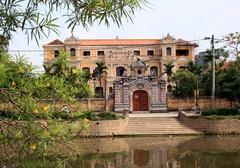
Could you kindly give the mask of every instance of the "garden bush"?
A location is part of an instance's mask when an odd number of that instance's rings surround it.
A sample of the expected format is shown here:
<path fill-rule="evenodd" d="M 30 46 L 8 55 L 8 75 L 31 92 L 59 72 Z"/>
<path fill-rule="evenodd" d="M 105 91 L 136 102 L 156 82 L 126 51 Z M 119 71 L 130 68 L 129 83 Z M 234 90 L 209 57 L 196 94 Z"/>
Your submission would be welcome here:
<path fill-rule="evenodd" d="M 91 111 L 84 112 L 82 111 L 73 112 L 53 111 L 46 113 L 47 112 L 43 113 L 31 114 L 26 113 L 23 115 L 22 113 L 21 115 L 15 112 L 7 111 L 0 111 L 0 115 L 2 118 L 6 118 L 12 120 L 30 121 L 42 119 L 42 120 L 53 119 L 72 120 L 80 120 L 87 119 L 91 121 L 104 120 L 117 120 L 123 118 L 121 115 L 111 112 L 102 112 L 98 113 Z"/>
<path fill-rule="evenodd" d="M 236 115 L 240 115 L 240 108 L 232 109 L 228 109 L 224 108 L 222 109 L 210 110 L 206 110 L 202 112 L 202 115 L 205 116 L 215 115 L 219 116 L 223 116 Z"/>
<path fill-rule="evenodd" d="M 75 118 L 82 119 L 86 118 L 87 119 L 92 121 L 103 120 L 117 120 L 123 117 L 121 117 L 121 116 L 115 113 L 111 112 L 105 112 L 97 113 L 90 111 L 86 112 L 84 112 L 81 114 L 77 116 L 75 116 Z"/>
<path fill-rule="evenodd" d="M 99 113 L 98 115 L 101 120 L 117 120 L 121 118 L 121 116 L 116 114 L 117 113 L 109 112 L 102 112 L 104 113 Z"/>

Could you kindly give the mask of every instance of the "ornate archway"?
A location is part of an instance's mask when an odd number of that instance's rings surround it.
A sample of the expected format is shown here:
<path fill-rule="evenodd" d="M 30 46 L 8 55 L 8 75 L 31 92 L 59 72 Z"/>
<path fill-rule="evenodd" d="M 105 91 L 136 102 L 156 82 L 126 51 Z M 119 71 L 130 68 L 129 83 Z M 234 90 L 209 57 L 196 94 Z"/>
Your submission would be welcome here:
<path fill-rule="evenodd" d="M 149 107 L 148 102 L 148 93 L 144 90 L 136 90 L 138 91 L 134 91 L 132 98 L 133 107 L 133 111 L 147 111 L 149 110 L 148 105 Z"/>
<path fill-rule="evenodd" d="M 160 112 L 164 112 L 167 110 L 166 101 L 166 91 L 165 80 L 159 79 L 156 73 L 152 71 L 150 76 L 147 76 L 146 72 L 148 67 L 144 61 L 142 61 L 138 58 L 136 62 L 130 65 L 130 75 L 126 70 L 123 74 L 121 78 L 114 81 L 114 110 L 118 112 L 122 112 L 126 110 L 133 111 L 139 111 Z"/>

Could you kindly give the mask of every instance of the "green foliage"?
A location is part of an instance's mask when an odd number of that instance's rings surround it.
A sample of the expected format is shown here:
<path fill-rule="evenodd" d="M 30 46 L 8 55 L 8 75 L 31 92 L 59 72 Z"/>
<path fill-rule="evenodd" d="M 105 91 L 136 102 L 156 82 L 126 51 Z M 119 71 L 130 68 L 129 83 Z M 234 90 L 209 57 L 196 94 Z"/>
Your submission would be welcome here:
<path fill-rule="evenodd" d="M 95 78 L 99 78 L 98 79 L 100 82 L 101 80 L 102 79 L 104 74 L 107 74 L 107 71 L 106 70 L 108 69 L 104 61 L 98 61 L 97 63 L 96 61 L 96 66 L 97 66 L 94 71 L 93 73 L 93 77 Z"/>
<path fill-rule="evenodd" d="M 73 31 L 75 27 L 80 25 L 86 28 L 94 23 L 99 23 L 97 24 L 105 23 L 108 27 L 112 21 L 119 26 L 123 25 L 122 24 L 122 20 L 132 20 L 133 17 L 136 10 L 141 8 L 142 5 L 146 4 L 146 0 L 108 0 L 104 1 L 100 0 L 87 0 L 89 1 L 81 0 L 76 1 L 60 0 L 62 1 L 56 0 L 47 1 L 43 0 L 6 0 L 0 3 L 0 35 L 0 48 L 7 48 L 4 46 L 8 45 L 8 41 L 12 38 L 13 33 L 19 31 L 23 31 L 28 37 L 28 39 L 33 39 L 37 41 L 44 37 L 48 37 L 51 31 L 52 32 L 58 33 L 58 26 L 56 23 L 59 18 L 65 17 L 66 19 L 67 27 Z M 52 16 L 53 13 L 57 13 L 59 17 L 53 18 Z"/>
<path fill-rule="evenodd" d="M 61 113 L 61 119 L 68 119 L 77 120 L 81 119 L 79 120 L 87 119 L 91 121 L 104 120 L 117 120 L 122 118 L 121 116 L 115 113 L 111 112 L 102 112 L 98 113 L 90 111 L 84 112 L 78 111 L 80 112 L 72 113 L 73 114 L 67 113 Z"/>
<path fill-rule="evenodd" d="M 19 30 L 24 32 L 28 35 L 28 39 L 34 39 L 38 42 L 39 39 L 43 36 L 48 37 L 51 30 L 52 31 L 57 32 L 57 28 L 58 26 L 54 23 L 57 19 L 51 17 L 51 10 L 45 13 L 41 13 L 39 9 L 42 2 L 37 0 L 38 1 L 30 1 L 30 0 L 26 2 L 23 0 L 7 0 L 4 2 L 0 3 L 0 21 L 1 19 L 0 28 L 0 32 L 3 37 L 9 41 L 12 37 L 13 33 Z M 7 43 L 9 42 L 5 42 L 3 43 Z M 2 47 L 2 42 L 1 45 Z"/>
<path fill-rule="evenodd" d="M 216 62 L 219 63 L 224 63 L 222 62 L 226 61 L 229 56 L 229 52 L 224 48 L 216 48 L 215 50 L 214 48 L 214 53 Z M 203 57 L 204 62 L 210 64 L 212 64 L 212 51 L 209 49 L 208 49 Z"/>
<path fill-rule="evenodd" d="M 32 143 L 39 145 L 44 142 L 51 142 L 60 138 L 69 140 L 77 134 L 73 134 L 73 130 L 70 126 L 65 132 L 61 124 L 57 125 L 53 123 L 60 119 L 72 119 L 72 116 L 63 112 L 57 114 L 55 109 L 50 104 L 46 105 L 41 105 L 45 99 L 50 99 L 53 105 L 55 101 L 64 102 L 73 102 L 78 98 L 87 97 L 91 95 L 90 89 L 82 75 L 81 71 L 68 65 L 67 56 L 64 52 L 60 60 L 56 60 L 51 67 L 59 67 L 54 73 L 45 73 L 35 77 L 34 73 L 35 67 L 28 63 L 24 57 L 18 56 L 14 59 L 1 50 L 0 55 L 0 102 L 7 103 L 11 105 L 10 111 L 0 111 L 0 119 L 4 124 L 4 131 L 1 132 L 1 140 L 6 141 L 16 141 L 25 144 L 25 141 L 30 144 L 32 140 Z M 74 128 L 75 131 L 81 131 L 80 128 Z M 53 126 L 46 128 L 46 124 Z M 80 124 L 84 126 L 84 123 Z"/>
<path fill-rule="evenodd" d="M 90 88 L 87 83 L 88 79 L 89 81 L 89 76 L 86 76 L 85 72 L 80 71 L 80 69 L 70 65 L 70 63 L 68 59 L 69 57 L 68 53 L 61 51 L 59 57 L 59 58 L 48 64 L 44 64 L 45 71 L 45 75 L 44 73 L 43 79 L 50 79 L 49 84 L 49 91 L 58 91 L 58 95 L 62 93 L 67 94 L 68 92 L 68 97 L 75 98 L 91 97 L 91 92 Z M 54 88 L 55 85 L 60 85 L 55 87 Z M 56 98 L 58 97 L 53 96 Z"/>
<path fill-rule="evenodd" d="M 11 59 L 6 53 L 2 52 L 0 54 L 0 70 L 1 68 L 0 79 L 0 101 L 10 102 L 13 106 L 15 110 L 23 116 L 27 116 L 33 113 L 39 113 L 41 109 L 38 104 L 38 102 L 44 99 L 50 99 L 54 101 L 59 101 L 70 102 L 78 98 L 87 97 L 91 96 L 91 92 L 89 87 L 84 79 L 80 70 L 70 66 L 68 59 L 67 61 L 68 55 L 61 51 L 60 58 L 55 61 L 51 64 L 49 64 L 46 73 L 39 76 L 35 76 L 33 72 L 36 68 L 27 62 L 25 58 L 21 56 L 16 57 L 15 59 Z"/>
<path fill-rule="evenodd" d="M 201 75 L 202 71 L 202 67 L 200 65 L 196 65 L 191 59 L 189 62 L 188 60 L 187 66 L 187 70 L 192 73 L 198 76 L 199 78 Z"/>
<path fill-rule="evenodd" d="M 229 115 L 225 116 L 219 115 L 211 115 L 209 116 L 204 116 L 204 118 L 211 120 L 216 120 L 231 119 L 240 119 L 240 115 Z"/>
<path fill-rule="evenodd" d="M 227 69 L 219 71 L 217 77 L 217 88 L 216 93 L 219 97 L 226 98 L 230 100 L 236 100 L 240 99 L 240 69 L 236 66 L 234 64 L 230 64 L 230 68 L 229 66 Z"/>
<path fill-rule="evenodd" d="M 213 115 L 218 116 L 231 116 L 240 115 L 240 109 L 227 109 L 223 108 L 223 109 L 210 110 L 206 110 L 202 112 L 202 115 L 205 116 L 209 116 Z"/>
<path fill-rule="evenodd" d="M 172 62 L 165 64 L 164 65 L 165 69 L 164 67 L 164 73 L 167 74 L 168 80 L 169 83 L 171 80 L 171 78 L 173 74 L 173 70 L 174 66 Z"/>
<path fill-rule="evenodd" d="M 117 120 L 122 118 L 121 116 L 115 113 L 111 112 L 103 112 L 97 113 L 90 111 L 88 112 L 82 112 L 82 114 L 80 115 L 76 115 L 76 118 L 85 119 L 92 120 L 90 121 L 105 120 Z"/>
<path fill-rule="evenodd" d="M 97 67 L 95 69 L 92 75 L 94 77 L 92 78 L 97 78 L 99 82 L 100 87 L 102 87 L 102 82 L 103 80 L 106 85 L 107 80 L 106 82 L 107 73 L 107 69 L 108 69 L 104 61 L 99 61 L 97 62 L 96 63 Z M 106 89 L 106 87 L 104 88 Z M 106 90 L 105 91 L 106 94 Z"/>
<path fill-rule="evenodd" d="M 204 71 L 206 72 L 202 73 L 200 83 L 200 88 L 202 92 L 202 94 L 206 96 L 210 96 L 212 93 L 211 94 L 212 89 L 211 91 L 212 87 L 212 75 L 211 71 Z"/>
<path fill-rule="evenodd" d="M 101 120 L 117 120 L 121 118 L 121 116 L 120 116 L 115 113 L 107 112 L 102 112 L 104 113 L 99 113 L 98 115 Z"/>
<path fill-rule="evenodd" d="M 175 81 L 175 86 L 173 92 L 175 96 L 181 96 L 186 97 L 193 96 L 193 94 L 195 86 L 195 75 L 189 71 L 187 70 L 179 70 L 173 75 L 172 80 L 174 83 Z"/>

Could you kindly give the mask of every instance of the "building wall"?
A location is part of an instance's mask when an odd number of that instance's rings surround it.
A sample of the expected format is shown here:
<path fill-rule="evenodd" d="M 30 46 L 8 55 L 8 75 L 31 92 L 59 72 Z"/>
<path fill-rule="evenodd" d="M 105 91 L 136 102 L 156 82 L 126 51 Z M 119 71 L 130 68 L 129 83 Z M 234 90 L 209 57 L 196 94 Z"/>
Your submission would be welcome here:
<path fill-rule="evenodd" d="M 108 71 L 107 86 L 107 90 L 109 90 L 109 87 L 113 87 L 113 82 L 116 78 L 116 67 L 124 67 L 129 73 L 130 71 L 129 65 L 136 61 L 137 56 L 133 54 L 135 50 L 139 50 L 141 60 L 145 61 L 148 67 L 147 74 L 151 75 L 150 74 L 150 67 L 154 66 L 158 68 L 158 73 L 159 75 L 164 72 L 164 64 L 171 62 L 175 65 L 174 70 L 175 71 L 181 66 L 186 66 L 187 62 L 195 57 L 194 52 L 195 45 L 185 41 L 181 40 L 176 40 L 168 34 L 164 39 L 160 40 L 158 44 L 142 44 L 108 45 L 100 44 L 102 45 L 92 45 L 94 44 L 86 45 L 87 44 L 81 45 L 81 40 L 77 39 L 73 37 L 67 39 L 61 43 L 54 44 L 54 41 L 50 43 L 43 46 L 45 51 L 44 54 L 44 63 L 50 62 L 55 59 L 54 56 L 54 50 L 64 50 L 70 52 L 70 48 L 75 48 L 76 52 L 75 56 L 69 57 L 72 64 L 80 68 L 89 67 L 90 69 L 90 73 L 92 73 L 96 67 L 96 61 L 105 61 L 108 68 L 107 73 Z M 184 49 L 188 50 L 189 55 L 185 56 L 176 56 L 176 49 Z M 148 56 L 147 53 L 148 50 L 154 50 L 154 56 Z M 166 48 L 170 47 L 172 52 L 171 55 L 167 55 Z M 90 51 L 91 56 L 83 56 L 84 51 Z M 104 56 L 98 56 L 98 51 L 104 51 Z M 93 89 L 94 86 L 93 81 L 88 82 Z M 119 39 L 115 39 L 116 42 Z M 100 84 L 95 84 L 96 86 Z"/>
<path fill-rule="evenodd" d="M 169 111 L 173 111 L 181 109 L 184 110 L 194 110 L 195 108 L 195 102 L 194 98 L 174 98 L 168 97 L 167 99 L 167 103 L 168 109 Z M 216 100 L 216 106 L 218 109 L 223 108 L 228 108 L 235 107 L 237 106 L 237 102 L 232 102 L 225 99 L 219 99 L 221 98 L 217 99 Z M 211 109 L 211 105 L 212 101 L 211 98 L 207 97 L 209 98 L 199 98 L 199 105 L 201 110 Z"/>
<path fill-rule="evenodd" d="M 104 111 L 105 105 L 104 99 L 96 98 L 92 98 L 90 99 L 83 99 L 71 104 L 69 108 L 72 112 L 80 110 L 85 111 Z M 195 106 L 194 99 L 192 98 L 187 99 L 175 98 L 169 98 L 168 96 L 167 103 L 168 110 L 179 110 L 179 109 L 187 111 L 188 110 L 193 110 Z M 231 106 L 236 107 L 240 102 L 233 102 L 233 104 L 229 101 L 225 99 L 216 99 L 216 107 L 219 108 L 231 108 Z M 211 98 L 207 98 L 203 99 L 200 99 L 199 103 L 200 107 L 201 110 L 210 109 L 211 107 Z M 11 104 L 9 103 L 1 103 L 0 105 L 0 109 L 3 111 L 9 111 L 13 108 Z M 110 112 L 114 110 L 114 101 L 113 99 L 109 99 L 108 101 L 107 99 L 107 108 Z M 59 102 L 55 102 L 54 106 L 57 110 L 61 111 L 63 108 L 64 103 Z M 42 105 L 49 104 L 53 104 L 50 102 L 46 102 L 45 104 L 43 103 Z"/>

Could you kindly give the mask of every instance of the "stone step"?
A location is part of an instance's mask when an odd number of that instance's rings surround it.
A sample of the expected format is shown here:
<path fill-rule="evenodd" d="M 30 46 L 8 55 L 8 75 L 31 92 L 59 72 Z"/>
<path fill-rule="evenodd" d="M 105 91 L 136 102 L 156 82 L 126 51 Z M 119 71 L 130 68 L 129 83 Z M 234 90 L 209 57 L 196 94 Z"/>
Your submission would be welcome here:
<path fill-rule="evenodd" d="M 146 134 L 157 133 L 166 133 L 170 134 L 177 133 L 195 133 L 198 131 L 170 131 L 172 132 L 166 131 L 150 131 L 146 132 L 142 131 L 136 131 L 132 134 L 142 133 Z M 128 131 L 126 132 L 121 132 L 124 133 L 131 133 L 131 134 L 133 133 Z"/>
<path fill-rule="evenodd" d="M 178 120 L 177 117 L 131 117 L 128 119 L 135 120 Z"/>
<path fill-rule="evenodd" d="M 156 127 L 149 127 L 151 126 L 145 127 L 141 127 L 133 126 L 129 126 L 125 128 L 127 129 L 132 128 L 132 129 L 136 128 L 134 129 L 140 129 L 138 128 L 144 129 L 148 129 L 146 130 L 151 129 L 155 130 L 154 129 L 158 130 L 169 129 L 190 129 L 187 127 L 182 127 L 184 126 L 180 127 L 181 126 L 177 127 L 158 127 L 160 128 Z"/>
<path fill-rule="evenodd" d="M 129 122 L 129 125 L 134 125 L 143 126 L 152 125 L 165 126 L 180 125 L 184 125 L 181 123 L 173 122 L 169 123 L 171 122 L 162 122 L 158 123 L 154 122 L 148 122 L 145 121 L 141 122 L 136 122 L 138 123 L 134 122 Z"/>
<path fill-rule="evenodd" d="M 183 129 L 141 129 L 141 131 L 191 131 L 191 129 L 185 128 Z M 140 130 L 136 128 L 131 128 L 133 129 L 125 129 L 125 131 L 138 131 L 139 133 Z"/>
<path fill-rule="evenodd" d="M 131 132 L 122 132 L 118 134 L 121 135 L 192 135 L 201 134 L 201 133 L 193 131 L 181 131 L 183 132 L 179 131 L 170 131 L 172 132 L 168 131 L 162 131 L 160 132 L 133 132 L 135 133 Z"/>
<path fill-rule="evenodd" d="M 118 135 L 162 135 L 189 134 L 201 134 L 201 133 L 190 128 L 189 128 L 180 122 L 177 117 L 130 117 L 128 123 L 127 127 Z"/>
<path fill-rule="evenodd" d="M 190 131 L 192 129 L 188 129 L 184 128 L 186 129 L 141 129 L 141 131 Z M 131 129 L 125 129 L 125 131 L 140 131 L 139 129 L 135 128 Z"/>

